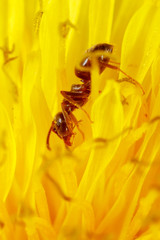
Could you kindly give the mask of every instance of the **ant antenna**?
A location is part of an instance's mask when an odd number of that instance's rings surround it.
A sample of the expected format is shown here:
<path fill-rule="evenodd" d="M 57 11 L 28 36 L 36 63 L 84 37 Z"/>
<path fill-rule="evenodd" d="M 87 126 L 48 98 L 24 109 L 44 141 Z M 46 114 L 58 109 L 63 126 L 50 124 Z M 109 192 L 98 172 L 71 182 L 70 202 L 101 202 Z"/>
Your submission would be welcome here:
<path fill-rule="evenodd" d="M 49 142 L 50 137 L 52 129 L 52 124 L 50 128 L 51 129 L 49 129 L 46 142 L 48 150 L 51 150 Z"/>

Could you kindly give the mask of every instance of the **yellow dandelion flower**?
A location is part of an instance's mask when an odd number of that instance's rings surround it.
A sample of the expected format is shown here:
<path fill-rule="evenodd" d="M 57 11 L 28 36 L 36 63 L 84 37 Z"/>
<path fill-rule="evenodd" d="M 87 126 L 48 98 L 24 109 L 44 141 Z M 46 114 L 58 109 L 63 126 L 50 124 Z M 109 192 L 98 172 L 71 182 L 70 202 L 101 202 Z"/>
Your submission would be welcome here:
<path fill-rule="evenodd" d="M 10 0 L 1 0 L 0 7 L 0 129 L 0 239 L 5 240 L 13 239 L 40 240 L 44 239 L 71 240 L 99 240 L 147 240 L 160 239 L 160 182 L 159 178 L 160 168 L 160 110 L 159 106 L 160 98 L 160 75 L 159 71 L 160 57 L 160 0 L 143 0 L 137 1 L 121 0 L 79 1 L 69 0 L 30 0 L 26 1 Z M 81 79 L 76 76 L 75 69 L 84 62 L 90 64 L 87 70 L 90 75 L 88 95 L 82 95 L 86 90 L 81 91 L 80 100 L 84 103 L 79 106 L 73 97 L 67 101 L 72 110 L 64 111 L 61 117 L 70 136 L 67 140 L 60 134 L 54 134 L 52 123 L 54 117 L 58 112 L 62 112 L 63 90 L 68 92 L 72 84 L 83 84 L 85 77 Z M 95 51 L 90 47 L 106 43 L 114 49 L 106 54 L 102 49 Z M 104 71 L 99 73 L 99 67 L 105 67 Z M 84 74 L 84 69 L 82 65 L 79 72 Z M 105 60 L 108 65 L 102 66 Z M 50 144 L 50 152 L 46 145 Z M 49 140 L 46 139 L 49 131 Z"/>

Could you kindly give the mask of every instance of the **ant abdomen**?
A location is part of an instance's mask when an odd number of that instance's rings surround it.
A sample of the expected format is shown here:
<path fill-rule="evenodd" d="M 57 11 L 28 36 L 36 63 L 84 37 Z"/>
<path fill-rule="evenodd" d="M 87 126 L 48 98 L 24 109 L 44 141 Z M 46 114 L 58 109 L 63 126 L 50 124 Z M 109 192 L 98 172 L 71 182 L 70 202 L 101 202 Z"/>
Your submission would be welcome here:
<path fill-rule="evenodd" d="M 97 51 L 108 52 L 112 53 L 113 51 L 113 45 L 105 43 L 101 43 L 99 44 L 98 44 L 88 49 L 86 52 L 96 52 Z"/>
<path fill-rule="evenodd" d="M 86 55 L 83 59 L 78 66 L 75 67 L 75 75 L 79 78 L 83 79 L 85 81 L 91 80 L 91 70 L 93 63 L 93 61 L 97 62 L 99 69 L 99 73 L 101 74 L 107 66 L 107 65 L 110 60 L 110 54 L 112 53 L 113 49 L 113 45 L 112 45 L 104 43 L 102 44 L 97 44 L 96 46 L 92 47 L 86 51 Z"/>

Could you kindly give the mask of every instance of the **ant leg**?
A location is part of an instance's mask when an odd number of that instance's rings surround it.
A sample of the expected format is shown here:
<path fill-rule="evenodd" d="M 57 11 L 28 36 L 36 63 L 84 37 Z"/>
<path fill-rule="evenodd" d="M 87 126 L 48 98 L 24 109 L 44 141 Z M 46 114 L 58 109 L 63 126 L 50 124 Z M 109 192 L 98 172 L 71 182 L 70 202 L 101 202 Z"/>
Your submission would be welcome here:
<path fill-rule="evenodd" d="M 9 58 L 6 60 L 5 61 L 3 64 L 4 65 L 8 64 L 9 62 L 14 60 L 18 58 L 18 56 L 14 56 L 16 57 Z"/>
<path fill-rule="evenodd" d="M 0 47 L 0 50 L 2 50 L 4 58 L 4 61 L 3 66 L 7 64 L 9 62 L 14 60 L 18 58 L 18 56 L 13 57 L 9 58 L 9 54 L 12 54 L 14 52 L 15 48 L 15 44 L 13 44 L 12 47 L 11 51 L 10 49 L 9 51 L 8 46 Z"/>
<path fill-rule="evenodd" d="M 90 117 L 88 113 L 84 110 L 86 109 L 83 109 L 80 105 L 76 103 L 77 102 L 73 100 L 71 96 L 68 96 L 67 92 L 63 91 L 61 91 L 62 96 L 69 102 L 75 106 L 83 111 L 86 115 L 91 123 L 93 123 L 93 122 Z"/>
<path fill-rule="evenodd" d="M 74 128 L 73 123 L 73 121 L 71 117 L 70 118 L 70 114 L 68 114 L 68 113 L 65 109 L 65 105 L 62 101 L 61 105 L 63 114 L 67 124 L 67 126 L 69 130 L 69 132 L 71 132 L 72 133 Z"/>
<path fill-rule="evenodd" d="M 80 120 L 79 122 L 74 115 L 70 112 L 70 114 L 68 114 L 72 117 L 71 118 L 73 121 L 78 130 L 81 134 L 84 142 L 85 138 L 83 131 L 79 128 L 79 124 Z"/>
<path fill-rule="evenodd" d="M 65 119 L 67 123 L 67 125 L 69 129 L 70 132 L 72 132 L 74 128 L 74 126 L 70 126 L 71 124 L 71 122 L 73 122 L 75 126 L 76 126 L 78 130 L 81 134 L 83 138 L 83 140 L 85 139 L 84 134 L 80 128 L 79 127 L 79 122 L 76 118 L 72 113 L 71 111 L 69 114 L 65 111 L 64 107 L 64 103 L 62 101 L 61 107 L 62 105 L 62 111 L 64 115 Z M 74 136 L 74 133 L 73 134 Z"/>
<path fill-rule="evenodd" d="M 116 65 L 120 65 L 120 63 L 118 62 L 114 62 L 116 61 L 109 60 L 109 63 L 116 64 Z"/>
<path fill-rule="evenodd" d="M 142 91 L 143 94 L 145 94 L 144 90 L 141 85 L 140 83 L 139 83 L 131 77 L 118 67 L 110 64 L 106 64 L 105 66 L 112 69 L 117 70 L 124 74 L 126 76 L 127 76 L 128 79 L 126 80 L 118 80 L 118 82 L 128 81 L 129 82 L 135 85 L 139 86 Z M 130 82 L 129 80 L 130 78 Z"/>

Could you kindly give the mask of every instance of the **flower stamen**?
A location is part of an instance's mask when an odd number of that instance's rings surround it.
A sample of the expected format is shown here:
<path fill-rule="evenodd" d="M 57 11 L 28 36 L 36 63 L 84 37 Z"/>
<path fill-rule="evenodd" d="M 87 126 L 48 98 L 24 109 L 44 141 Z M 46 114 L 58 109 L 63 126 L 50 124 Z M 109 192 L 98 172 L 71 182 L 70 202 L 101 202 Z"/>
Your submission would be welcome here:
<path fill-rule="evenodd" d="M 46 173 L 46 177 L 52 182 L 60 195 L 65 201 L 69 201 L 69 202 L 73 200 L 73 199 L 65 194 L 57 181 L 51 177 L 48 173 Z"/>
<path fill-rule="evenodd" d="M 59 24 L 59 31 L 60 35 L 62 38 L 66 38 L 69 33 L 69 32 L 71 28 L 76 30 L 76 26 L 69 20 L 67 20 Z"/>

